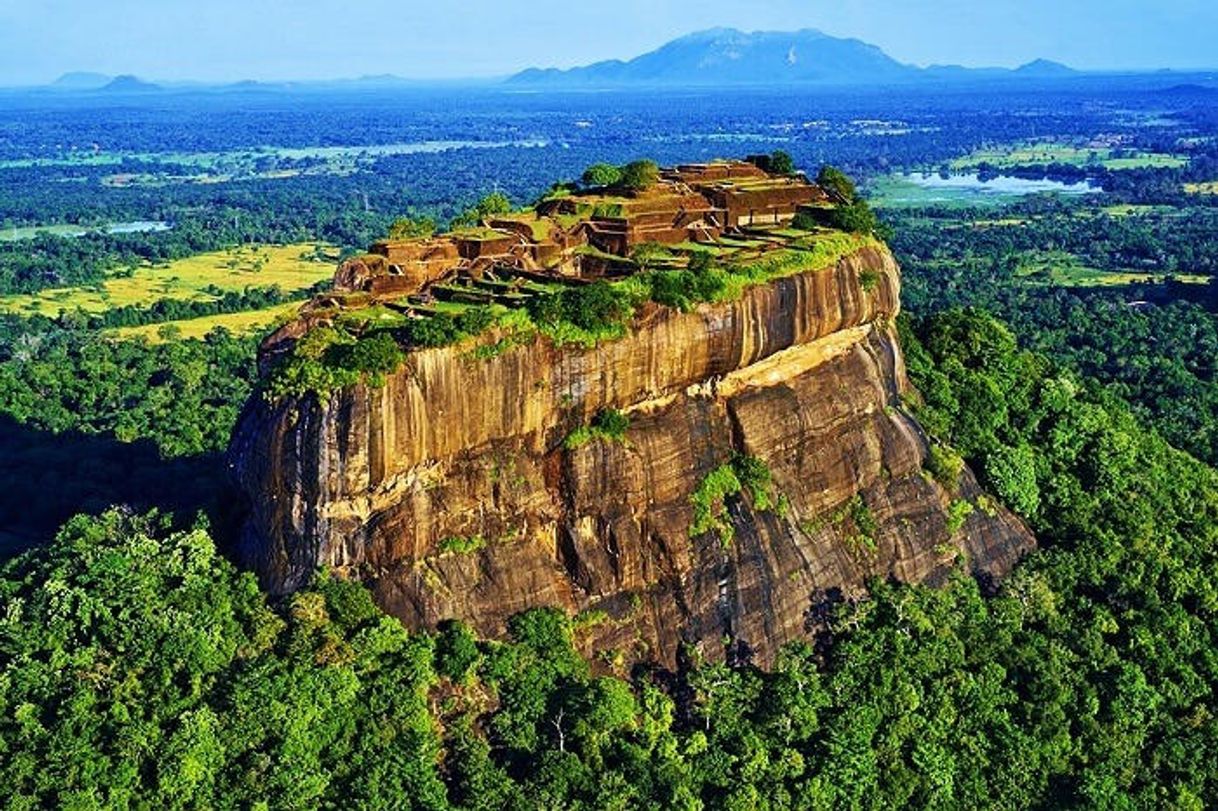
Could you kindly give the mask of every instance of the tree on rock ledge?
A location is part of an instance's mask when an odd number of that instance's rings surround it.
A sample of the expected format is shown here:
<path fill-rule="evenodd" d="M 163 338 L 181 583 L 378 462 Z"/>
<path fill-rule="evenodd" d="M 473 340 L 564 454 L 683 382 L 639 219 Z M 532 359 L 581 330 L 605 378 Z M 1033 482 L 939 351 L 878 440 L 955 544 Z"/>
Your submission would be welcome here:
<path fill-rule="evenodd" d="M 652 160 L 639 160 L 626 164 L 621 170 L 621 177 L 618 185 L 625 190 L 633 192 L 643 191 L 652 186 L 659 180 L 659 166 Z"/>
<path fill-rule="evenodd" d="M 402 217 L 393 222 L 389 229 L 388 235 L 390 239 L 401 240 L 425 237 L 429 237 L 435 233 L 436 227 L 435 221 L 427 217 L 416 219 L 408 217 Z"/>
<path fill-rule="evenodd" d="M 622 168 L 606 163 L 597 163 L 588 167 L 581 176 L 582 184 L 589 187 L 608 187 L 617 184 L 622 178 Z"/>
<path fill-rule="evenodd" d="M 829 224 L 838 229 L 852 233 L 871 234 L 886 240 L 890 235 L 889 230 L 881 223 L 864 198 L 859 196 L 855 184 L 844 172 L 830 165 L 826 165 L 821 168 L 815 182 L 826 192 L 836 205 L 829 217 Z"/>
<path fill-rule="evenodd" d="M 472 227 L 479 225 L 485 219 L 493 216 L 510 213 L 512 209 L 512 204 L 509 198 L 501 192 L 495 191 L 485 196 L 472 208 L 468 209 L 452 221 L 451 227 L 455 228 Z"/>
<path fill-rule="evenodd" d="M 796 169 L 792 156 L 788 153 L 782 150 L 775 150 L 769 157 L 768 164 L 766 168 L 771 174 L 782 175 L 795 175 Z"/>
<path fill-rule="evenodd" d="M 857 198 L 857 190 L 852 180 L 843 172 L 835 167 L 828 165 L 824 165 L 818 174 L 816 180 L 817 185 L 826 191 L 835 202 L 845 205 L 853 203 Z"/>

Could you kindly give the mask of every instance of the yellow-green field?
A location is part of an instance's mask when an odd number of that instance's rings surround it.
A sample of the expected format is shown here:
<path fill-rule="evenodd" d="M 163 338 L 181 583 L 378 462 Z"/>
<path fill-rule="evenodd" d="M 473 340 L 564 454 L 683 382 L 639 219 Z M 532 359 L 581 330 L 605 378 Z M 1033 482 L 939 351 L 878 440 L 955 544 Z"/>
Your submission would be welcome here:
<path fill-rule="evenodd" d="M 1061 144 L 1042 143 L 1010 145 L 978 150 L 951 163 L 951 168 L 958 170 L 974 169 L 984 162 L 997 167 L 1008 167 L 1057 163 L 1079 165 L 1097 164 L 1112 170 L 1143 168 L 1176 168 L 1186 165 L 1187 157 L 1160 153 L 1138 152 L 1127 155 L 1128 151 Z"/>
<path fill-rule="evenodd" d="M 1202 194 L 1211 195 L 1218 194 L 1218 181 L 1211 181 L 1200 183 L 1188 183 L 1184 184 L 1184 189 L 1187 193 L 1196 194 Z"/>
<path fill-rule="evenodd" d="M 235 334 L 246 334 L 270 327 L 276 320 L 290 316 L 301 306 L 302 302 L 290 302 L 260 310 L 223 314 L 198 318 L 114 329 L 106 332 L 107 336 L 119 339 L 146 338 L 153 343 L 177 339 L 201 338 L 217 327 L 222 327 Z"/>
<path fill-rule="evenodd" d="M 1170 207 L 1139 204 L 1117 204 L 1103 207 L 1102 211 L 1106 214 L 1112 217 L 1125 217 L 1141 215 L 1152 213 L 1159 211 L 1170 210 Z"/>
<path fill-rule="evenodd" d="M 1155 274 L 1127 271 L 1108 271 L 1086 265 L 1069 253 L 1055 251 L 1028 255 L 1015 275 L 1028 283 L 1037 284 L 1052 284 L 1071 287 L 1094 287 L 1117 286 L 1138 283 L 1152 283 L 1162 279 L 1167 274 Z M 1174 274 L 1173 278 L 1178 282 L 1186 284 L 1206 284 L 1210 277 L 1192 274 Z"/>
<path fill-rule="evenodd" d="M 160 266 L 143 266 L 124 273 L 118 273 L 95 286 L 44 290 L 36 294 L 0 296 L 0 311 L 28 315 L 40 314 L 50 316 L 79 308 L 87 312 L 97 313 L 127 305 L 148 305 L 160 299 L 195 300 L 211 300 L 216 297 L 206 291 L 213 286 L 224 292 L 277 285 L 286 292 L 305 289 L 333 275 L 338 252 L 330 246 L 301 243 L 290 245 L 249 245 L 176 260 Z"/>
<path fill-rule="evenodd" d="M 1017 227 L 1025 225 L 1029 222 L 1026 218 L 1014 217 L 1002 217 L 1004 218 L 980 219 L 974 220 L 968 224 L 975 228 L 996 227 Z"/>

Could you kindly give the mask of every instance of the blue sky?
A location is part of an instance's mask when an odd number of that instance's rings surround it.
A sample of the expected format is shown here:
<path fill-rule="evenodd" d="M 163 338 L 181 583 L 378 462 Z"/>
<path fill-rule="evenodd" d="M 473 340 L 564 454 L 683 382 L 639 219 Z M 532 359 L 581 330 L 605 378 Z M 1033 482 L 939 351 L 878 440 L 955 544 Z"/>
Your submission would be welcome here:
<path fill-rule="evenodd" d="M 833 35 L 857 37 L 878 45 L 897 59 L 918 64 L 1015 65 L 1042 56 L 1083 68 L 1218 68 L 1218 0 L 674 0 L 610 0 L 600 3 L 571 0 L 428 0 L 192 0 L 0 0 L 0 85 L 42 83 L 72 69 L 131 74 L 161 80 L 207 80 L 329 78 L 385 73 L 424 78 L 502 75 L 529 66 L 566 66 L 641 53 L 685 32 L 727 25 L 747 30 L 815 27 Z"/>

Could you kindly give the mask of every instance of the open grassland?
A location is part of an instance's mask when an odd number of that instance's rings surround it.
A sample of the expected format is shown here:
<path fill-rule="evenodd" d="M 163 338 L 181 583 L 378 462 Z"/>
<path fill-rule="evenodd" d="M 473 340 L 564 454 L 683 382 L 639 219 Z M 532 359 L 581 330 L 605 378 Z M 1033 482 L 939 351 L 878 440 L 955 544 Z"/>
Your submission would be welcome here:
<path fill-rule="evenodd" d="M 105 333 L 108 337 L 122 339 L 145 338 L 154 343 L 180 339 L 202 338 L 217 327 L 222 327 L 235 335 L 247 334 L 268 328 L 281 319 L 287 320 L 301 306 L 301 302 L 289 302 L 276 306 L 259 310 L 225 314 L 110 330 Z"/>
<path fill-rule="evenodd" d="M 1033 165 L 1066 164 L 1079 166 L 1098 165 L 1111 170 L 1143 168 L 1177 168 L 1187 164 L 1187 158 L 1175 155 L 1107 148 L 1095 148 L 1063 144 L 1040 143 L 1006 145 L 978 150 L 949 164 L 953 170 L 966 170 L 975 169 L 983 163 L 1002 168 Z"/>
<path fill-rule="evenodd" d="M 553 220 L 547 217 L 541 217 L 532 206 L 521 210 L 497 215 L 493 219 L 519 223 L 529 227 L 535 240 L 543 241 L 549 237 Z"/>
<path fill-rule="evenodd" d="M 999 218 L 980 219 L 974 220 L 968 223 L 968 227 L 979 228 L 1000 228 L 1017 227 L 1025 225 L 1030 221 L 1026 218 L 1020 217 L 997 217 Z"/>
<path fill-rule="evenodd" d="M 1188 183 L 1184 184 L 1184 191 L 1191 194 L 1196 194 L 1213 195 L 1218 194 L 1218 181 L 1211 181 L 1200 183 Z"/>
<path fill-rule="evenodd" d="M 1104 214 L 1113 217 L 1126 217 L 1157 213 L 1170 213 L 1173 209 L 1169 206 L 1162 206 L 1139 204 L 1118 204 L 1105 206 L 1100 209 Z"/>
<path fill-rule="evenodd" d="M 1025 256 L 1016 275 L 1025 282 L 1031 284 L 1049 284 L 1070 287 L 1095 287 L 1118 286 L 1137 283 L 1151 283 L 1161 280 L 1167 274 L 1153 274 L 1141 272 L 1106 270 L 1086 265 L 1071 253 L 1058 251 L 1030 253 Z M 1192 274 L 1172 274 L 1177 282 L 1188 284 L 1206 284 L 1210 280 L 1208 276 Z"/>
<path fill-rule="evenodd" d="M 99 284 L 87 287 L 50 289 L 35 294 L 0 296 L 0 311 L 26 315 L 56 316 L 62 311 L 100 313 L 112 308 L 130 305 L 145 306 L 161 299 L 188 300 L 215 300 L 216 293 L 277 286 L 285 292 L 304 290 L 333 275 L 337 253 L 327 246 L 308 243 L 289 245 L 250 245 L 188 257 L 157 266 L 149 265 L 116 274 Z"/>

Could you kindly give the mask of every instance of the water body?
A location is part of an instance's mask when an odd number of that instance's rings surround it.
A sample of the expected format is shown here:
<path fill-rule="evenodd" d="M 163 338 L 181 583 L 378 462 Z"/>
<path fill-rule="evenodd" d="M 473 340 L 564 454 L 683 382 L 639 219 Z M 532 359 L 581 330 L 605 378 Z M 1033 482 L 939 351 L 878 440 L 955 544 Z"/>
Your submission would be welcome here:
<path fill-rule="evenodd" d="M 1049 179 L 1029 179 L 1005 176 L 983 179 L 977 174 L 953 174 L 946 176 L 934 173 L 905 173 L 892 176 L 879 195 L 885 204 L 913 204 L 1002 202 L 1007 199 L 1041 193 L 1076 195 L 1099 192 L 1100 188 L 1090 181 L 1070 183 Z"/>
<path fill-rule="evenodd" d="M 106 233 L 111 234 L 141 233 L 148 232 L 157 232 L 169 230 L 171 226 L 168 222 L 162 221 L 130 221 L 132 222 L 118 223 L 108 225 L 103 229 Z"/>
<path fill-rule="evenodd" d="M 140 220 L 125 222 L 113 223 L 102 226 L 88 227 L 73 225 L 50 225 L 0 229 L 0 241 L 13 241 L 33 238 L 40 233 L 47 233 L 65 237 L 78 237 L 90 233 L 122 234 L 156 232 L 169 230 L 172 226 L 169 222 Z"/>
<path fill-rule="evenodd" d="M 1003 176 L 982 180 L 978 174 L 955 174 L 944 177 L 938 174 L 907 174 L 900 177 L 905 180 L 926 189 L 940 189 L 956 192 L 974 192 L 984 194 L 993 194 L 1024 195 L 1049 192 L 1069 194 L 1080 194 L 1097 191 L 1098 187 L 1090 181 L 1082 181 L 1070 183 L 1049 179 L 1031 179 Z"/>

